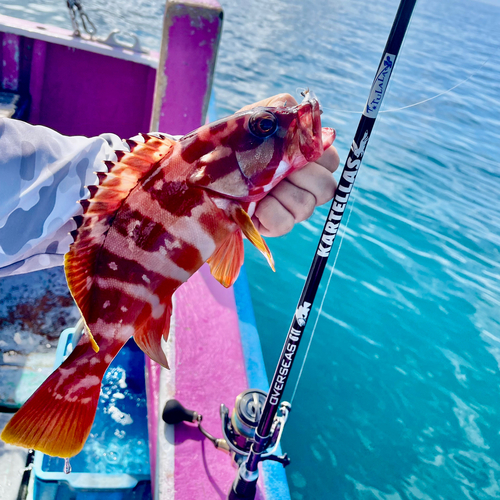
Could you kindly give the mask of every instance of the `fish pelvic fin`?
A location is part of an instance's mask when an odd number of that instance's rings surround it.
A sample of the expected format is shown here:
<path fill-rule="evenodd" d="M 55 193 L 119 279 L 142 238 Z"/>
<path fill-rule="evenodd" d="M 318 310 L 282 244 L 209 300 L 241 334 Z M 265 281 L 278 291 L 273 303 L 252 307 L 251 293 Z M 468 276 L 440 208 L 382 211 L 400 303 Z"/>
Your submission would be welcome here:
<path fill-rule="evenodd" d="M 210 267 L 211 273 L 217 281 L 227 288 L 234 284 L 239 274 L 239 272 L 244 260 L 244 246 L 241 232 L 237 230 L 229 235 L 207 261 Z"/>
<path fill-rule="evenodd" d="M 160 161 L 170 156 L 176 141 L 163 135 L 161 139 L 147 134 L 141 134 L 146 142 L 125 141 L 131 152 L 116 151 L 118 162 L 105 161 L 109 171 L 98 173 L 99 186 L 89 186 L 90 198 L 79 201 L 83 208 L 83 214 L 74 218 L 78 228 L 71 233 L 74 241 L 65 257 L 65 272 L 69 288 L 84 318 L 87 318 L 90 305 L 90 291 L 94 277 L 96 259 L 117 212 L 130 193 L 157 165 Z"/>
<path fill-rule="evenodd" d="M 94 365 L 94 370 L 80 372 L 76 357 L 80 358 L 83 346 L 77 346 L 73 352 L 63 364 L 51 374 L 48 378 L 13 416 L 1 434 L 1 439 L 10 444 L 40 451 L 48 455 L 69 458 L 79 453 L 82 449 L 92 427 L 99 398 L 102 378 L 106 367 Z M 88 343 L 85 347 L 87 357 L 96 355 Z"/>
<path fill-rule="evenodd" d="M 259 233 L 256 228 L 247 212 L 238 205 L 234 204 L 232 208 L 230 215 L 232 219 L 239 227 L 243 233 L 252 244 L 264 255 L 273 271 L 275 271 L 274 260 L 270 251 L 265 241 Z"/>
<path fill-rule="evenodd" d="M 97 353 L 99 352 L 99 347 L 97 343 L 94 338 L 90 329 L 86 324 L 85 326 L 86 328 L 85 333 L 88 335 L 89 341 L 94 352 Z"/>
<path fill-rule="evenodd" d="M 156 319 L 152 317 L 148 319 L 144 326 L 137 330 L 133 336 L 135 341 L 142 351 L 146 354 L 153 360 L 165 368 L 169 369 L 168 361 L 162 347 L 161 342 L 162 336 L 166 341 L 168 338 L 172 309 L 171 299 L 165 306 L 165 312 L 160 318 Z"/>

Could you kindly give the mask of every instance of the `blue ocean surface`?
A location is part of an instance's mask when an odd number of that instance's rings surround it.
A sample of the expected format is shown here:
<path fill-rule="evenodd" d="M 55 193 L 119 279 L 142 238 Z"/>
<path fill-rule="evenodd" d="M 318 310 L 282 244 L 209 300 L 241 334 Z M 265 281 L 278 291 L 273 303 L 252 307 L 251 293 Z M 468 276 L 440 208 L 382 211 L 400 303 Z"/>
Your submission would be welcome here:
<path fill-rule="evenodd" d="M 327 282 L 324 278 L 307 330 L 308 337 L 317 318 L 317 326 L 285 432 L 283 447 L 293 460 L 287 471 L 293 500 L 314 499 L 459 500 L 500 498 L 500 129 L 500 0 L 419 0 L 351 198 L 352 214 L 339 235 L 345 234 L 321 313 L 319 307 Z M 398 6 L 398 0 L 313 0 L 306 2 L 298 0 L 223 0 L 225 20 L 214 85 L 218 115 L 224 116 L 249 103 L 277 93 L 314 89 L 324 108 L 323 123 L 337 130 L 336 148 L 345 160 Z M 277 263 L 274 275 L 258 252 L 248 247 L 246 261 L 257 322 L 269 376 L 273 372 L 328 211 L 326 205 L 286 236 L 267 240 Z M 158 48 L 163 2 L 121 0 L 117 2 L 82 0 L 83 7 L 105 35 L 115 25 L 137 33 L 146 46 Z M 63 1 L 3 0 L 0 12 L 70 27 Z M 299 365 L 286 395 L 291 397 Z M 326 273 L 331 273 L 336 251 L 335 247 Z M 403 110 L 399 108 L 426 101 Z"/>

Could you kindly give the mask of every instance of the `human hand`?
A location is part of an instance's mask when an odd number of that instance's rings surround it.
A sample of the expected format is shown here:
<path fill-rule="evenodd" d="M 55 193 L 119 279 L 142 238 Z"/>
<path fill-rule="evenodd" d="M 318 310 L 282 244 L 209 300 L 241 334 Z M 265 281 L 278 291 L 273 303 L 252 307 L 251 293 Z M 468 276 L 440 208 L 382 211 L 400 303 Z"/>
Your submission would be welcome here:
<path fill-rule="evenodd" d="M 303 221 L 311 216 L 316 206 L 322 205 L 333 198 L 336 187 L 336 182 L 331 174 L 339 167 L 339 157 L 335 148 L 331 145 L 316 162 L 309 163 L 301 169 L 291 174 L 280 182 L 258 203 L 252 220 L 258 231 L 265 236 L 278 236 L 288 233 L 294 227 L 295 223 Z M 280 94 L 244 107 L 240 111 L 246 110 L 258 106 L 270 107 L 275 106 L 295 106 L 298 102 L 289 94 Z"/>

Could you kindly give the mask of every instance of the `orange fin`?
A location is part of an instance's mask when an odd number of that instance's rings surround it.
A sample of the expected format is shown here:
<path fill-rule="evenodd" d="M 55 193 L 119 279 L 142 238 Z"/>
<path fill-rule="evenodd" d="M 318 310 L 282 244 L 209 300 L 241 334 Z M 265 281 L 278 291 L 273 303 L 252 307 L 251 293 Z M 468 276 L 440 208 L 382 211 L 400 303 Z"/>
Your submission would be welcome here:
<path fill-rule="evenodd" d="M 162 139 L 142 133 L 145 140 L 144 144 L 129 140 L 125 141 L 130 148 L 130 152 L 116 151 L 118 162 L 105 161 L 109 173 L 98 173 L 99 186 L 89 186 L 90 199 L 79 201 L 84 210 L 84 214 L 74 218 L 78 228 L 72 232 L 74 241 L 65 257 L 65 272 L 70 290 L 84 318 L 88 316 L 90 298 L 88 293 L 93 281 L 96 258 L 101 248 L 111 224 L 123 201 L 134 187 L 155 168 L 158 162 L 171 154 L 175 141 L 164 136 Z"/>
<path fill-rule="evenodd" d="M 75 358 L 81 353 L 82 347 L 78 345 L 68 359 L 54 372 L 48 378 L 16 413 L 8 423 L 0 437 L 7 443 L 14 445 L 38 450 L 46 454 L 63 458 L 69 458 L 80 452 L 91 430 L 99 398 L 102 378 L 104 370 L 100 368 L 99 373 L 87 373 L 83 376 L 77 369 Z M 83 348 L 91 355 L 95 355 L 88 345 Z"/>
<path fill-rule="evenodd" d="M 244 260 L 244 249 L 242 236 L 240 231 L 236 230 L 222 243 L 207 261 L 210 266 L 211 274 L 226 288 L 232 285 L 236 280 Z"/>
<path fill-rule="evenodd" d="M 266 243 L 255 227 L 249 215 L 239 206 L 235 206 L 230 213 L 232 218 L 240 228 L 243 233 L 248 239 L 266 258 L 273 271 L 275 271 L 274 262 L 272 255 Z"/>
<path fill-rule="evenodd" d="M 90 329 L 86 324 L 85 319 L 83 319 L 85 326 L 84 332 L 88 337 L 88 339 L 94 352 L 97 353 L 99 352 L 99 347 L 97 343 L 94 338 L 93 334 L 91 333 Z"/>
<path fill-rule="evenodd" d="M 143 352 L 149 356 L 154 361 L 155 361 L 165 368 L 169 369 L 169 365 L 161 345 L 162 336 L 167 341 L 170 326 L 170 322 L 172 310 L 172 305 L 170 300 L 162 317 L 158 319 L 150 318 L 143 327 L 134 334 L 134 339 Z"/>

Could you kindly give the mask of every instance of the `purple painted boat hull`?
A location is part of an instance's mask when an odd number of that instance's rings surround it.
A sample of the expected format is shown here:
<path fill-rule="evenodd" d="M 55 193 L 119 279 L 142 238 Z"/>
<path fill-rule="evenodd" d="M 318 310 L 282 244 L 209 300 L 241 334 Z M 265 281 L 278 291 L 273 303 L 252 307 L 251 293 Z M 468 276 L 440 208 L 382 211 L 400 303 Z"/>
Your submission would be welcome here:
<path fill-rule="evenodd" d="M 43 29 L 38 24 L 0 16 L 0 25 L 11 32 L 0 32 L 0 43 L 2 59 L 5 63 L 1 69 L 1 80 L 3 89 L 30 96 L 30 111 L 27 118 L 30 123 L 47 126 L 67 135 L 95 136 L 107 132 L 112 132 L 127 139 L 141 131 L 150 131 L 158 55 L 154 54 L 124 58 L 119 57 L 125 51 L 97 43 L 73 38 L 70 31 L 51 27 Z"/>

